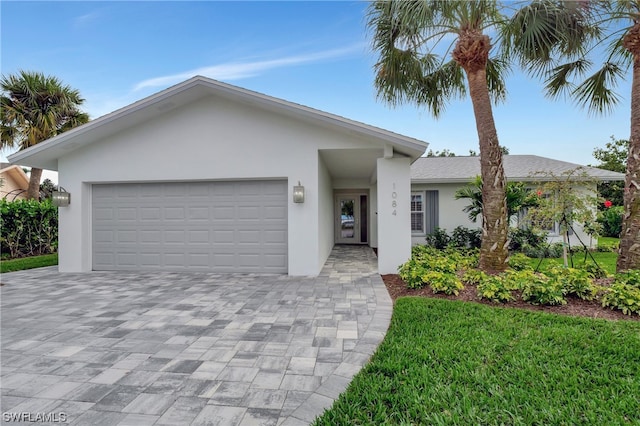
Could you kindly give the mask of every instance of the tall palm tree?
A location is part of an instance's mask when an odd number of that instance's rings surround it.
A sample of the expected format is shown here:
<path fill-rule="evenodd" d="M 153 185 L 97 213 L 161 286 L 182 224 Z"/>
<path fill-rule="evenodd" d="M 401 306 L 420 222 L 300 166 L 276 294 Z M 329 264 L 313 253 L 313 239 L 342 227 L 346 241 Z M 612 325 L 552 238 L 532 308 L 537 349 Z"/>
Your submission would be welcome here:
<path fill-rule="evenodd" d="M 78 91 L 62 83 L 59 79 L 36 72 L 20 71 L 14 75 L 3 76 L 0 80 L 0 87 L 2 91 L 0 98 L 0 125 L 1 133 L 0 148 L 17 147 L 21 150 L 28 148 L 74 127 L 88 122 L 89 118 L 87 114 L 79 110 L 79 106 L 84 102 Z M 37 199 L 39 195 L 39 187 L 43 169 L 31 168 L 30 179 L 27 195 L 28 199 Z"/>
<path fill-rule="evenodd" d="M 586 37 L 579 40 L 580 48 L 568 53 L 561 48 L 552 51 L 546 59 L 536 62 L 534 67 L 528 67 L 545 79 L 545 89 L 550 97 L 569 96 L 591 113 L 605 114 L 612 112 L 620 99 L 615 90 L 617 83 L 627 76 L 630 67 L 632 72 L 630 136 L 623 201 L 624 211 L 619 254 L 616 268 L 618 272 L 640 268 L 640 2 L 633 0 L 595 1 L 567 2 L 567 6 Z M 530 57 L 522 53 L 527 51 L 516 37 L 513 51 L 517 53 L 525 63 L 530 61 Z M 533 19 L 535 14 L 530 12 L 517 18 L 523 23 Z"/>
<path fill-rule="evenodd" d="M 506 184 L 501 151 L 492 111 L 492 101 L 504 100 L 506 93 L 504 81 L 505 62 L 490 58 L 492 46 L 490 37 L 484 32 L 505 20 L 495 1 L 468 0 L 439 1 L 435 0 L 400 0 L 394 1 L 378 0 L 371 4 L 368 16 L 368 25 L 373 31 L 373 48 L 380 55 L 375 67 L 375 84 L 379 96 L 393 106 L 408 101 L 426 107 L 437 119 L 450 99 L 464 97 L 468 91 L 473 107 L 478 135 L 481 167 L 483 231 L 479 268 L 489 272 L 497 272 L 506 269 L 508 228 L 505 188 Z M 434 48 L 446 52 L 442 56 L 435 53 Z M 451 59 L 446 58 L 450 49 Z"/>

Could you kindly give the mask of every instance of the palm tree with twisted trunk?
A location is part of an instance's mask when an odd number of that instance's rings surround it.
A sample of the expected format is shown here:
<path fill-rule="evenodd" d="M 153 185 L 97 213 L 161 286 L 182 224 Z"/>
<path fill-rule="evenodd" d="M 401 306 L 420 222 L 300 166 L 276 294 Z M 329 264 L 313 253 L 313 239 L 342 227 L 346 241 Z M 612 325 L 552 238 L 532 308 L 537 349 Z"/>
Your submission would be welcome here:
<path fill-rule="evenodd" d="M 62 83 L 59 79 L 36 72 L 20 71 L 14 75 L 3 76 L 0 80 L 0 87 L 2 91 L 0 98 L 0 128 L 1 132 L 0 143 L 1 149 L 17 147 L 21 150 L 28 148 L 70 129 L 89 121 L 89 116 L 78 108 L 84 102 L 78 91 Z M 38 199 L 42 169 L 32 168 L 30 174 L 30 179 L 27 194 L 27 199 Z"/>

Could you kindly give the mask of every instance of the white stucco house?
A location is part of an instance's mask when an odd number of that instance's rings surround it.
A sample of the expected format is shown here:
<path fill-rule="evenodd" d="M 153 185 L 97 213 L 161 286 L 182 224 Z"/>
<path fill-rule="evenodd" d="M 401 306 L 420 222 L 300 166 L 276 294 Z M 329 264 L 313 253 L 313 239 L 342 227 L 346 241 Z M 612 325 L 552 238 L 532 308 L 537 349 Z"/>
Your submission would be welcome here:
<path fill-rule="evenodd" d="M 317 275 L 336 243 L 367 244 L 378 249 L 379 273 L 393 273 L 409 257 L 412 242 L 410 206 L 411 192 L 410 165 L 426 151 L 425 142 L 293 103 L 197 76 L 9 157 L 12 163 L 59 171 L 59 185 L 70 193 L 70 205 L 59 208 L 59 271 L 68 272 L 99 270 L 150 270 L 285 273 L 292 275 Z M 293 199 L 296 186 L 304 187 L 304 201 Z"/>
<path fill-rule="evenodd" d="M 475 224 L 462 209 L 470 202 L 464 199 L 456 200 L 454 196 L 456 190 L 470 183 L 476 176 L 480 175 L 480 161 L 478 156 L 464 156 L 462 157 L 424 157 L 417 160 L 411 165 L 412 199 L 412 239 L 414 244 L 424 243 L 426 235 L 438 227 L 451 232 L 456 226 L 464 226 L 468 228 L 481 228 L 480 218 Z M 584 172 L 584 184 L 576 189 L 592 196 L 595 191 L 595 181 L 624 181 L 624 174 L 534 155 L 506 155 L 502 158 L 507 181 L 524 182 L 530 187 L 534 188 L 550 178 L 549 173 L 558 177 L 581 168 L 579 175 Z M 575 234 L 570 234 L 570 244 L 576 247 L 581 239 L 586 244 L 596 245 L 597 241 L 589 237 L 578 224 L 574 224 Z M 558 224 L 552 224 L 547 231 L 549 242 L 557 242 L 562 240 Z"/>
<path fill-rule="evenodd" d="M 59 271 L 78 272 L 97 270 L 144 270 L 285 273 L 292 275 L 318 275 L 335 244 L 362 244 L 377 248 L 379 273 L 397 273 L 397 267 L 409 258 L 412 244 L 424 242 L 424 236 L 436 226 L 451 230 L 457 225 L 474 226 L 462 211 L 465 202 L 454 200 L 453 192 L 479 173 L 478 157 L 422 158 L 428 143 L 351 120 L 206 78 L 197 76 L 9 157 L 11 163 L 59 171 L 59 185 L 70 194 L 70 204 L 59 208 Z M 541 170 L 531 156 L 507 156 L 504 161 L 508 177 L 526 177 L 529 169 Z M 554 160 L 543 159 L 547 166 Z"/>

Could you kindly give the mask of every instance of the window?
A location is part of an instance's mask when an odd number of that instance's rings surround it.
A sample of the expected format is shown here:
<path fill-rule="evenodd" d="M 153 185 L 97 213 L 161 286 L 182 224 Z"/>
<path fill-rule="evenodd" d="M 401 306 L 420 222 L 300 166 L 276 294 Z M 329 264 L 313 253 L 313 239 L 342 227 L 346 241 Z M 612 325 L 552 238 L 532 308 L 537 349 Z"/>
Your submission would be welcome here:
<path fill-rule="evenodd" d="M 412 193 L 411 198 L 411 229 L 413 233 L 424 233 L 424 198 L 422 193 Z"/>

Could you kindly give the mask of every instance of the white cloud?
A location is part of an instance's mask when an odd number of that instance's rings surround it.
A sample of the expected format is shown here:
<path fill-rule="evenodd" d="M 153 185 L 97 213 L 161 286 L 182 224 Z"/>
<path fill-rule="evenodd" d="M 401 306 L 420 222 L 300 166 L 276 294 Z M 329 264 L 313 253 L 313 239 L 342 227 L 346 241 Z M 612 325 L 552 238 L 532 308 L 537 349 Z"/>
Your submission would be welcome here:
<path fill-rule="evenodd" d="M 335 49 L 302 55 L 292 56 L 269 60 L 250 62 L 234 62 L 215 65 L 191 70 L 176 74 L 149 79 L 142 81 L 135 85 L 134 92 L 149 87 L 165 87 L 183 81 L 196 75 L 200 75 L 219 80 L 225 80 L 227 81 L 238 80 L 255 76 L 267 70 L 289 66 L 293 66 L 345 56 L 363 49 L 364 44 L 356 44 L 351 46 L 339 49 Z"/>

